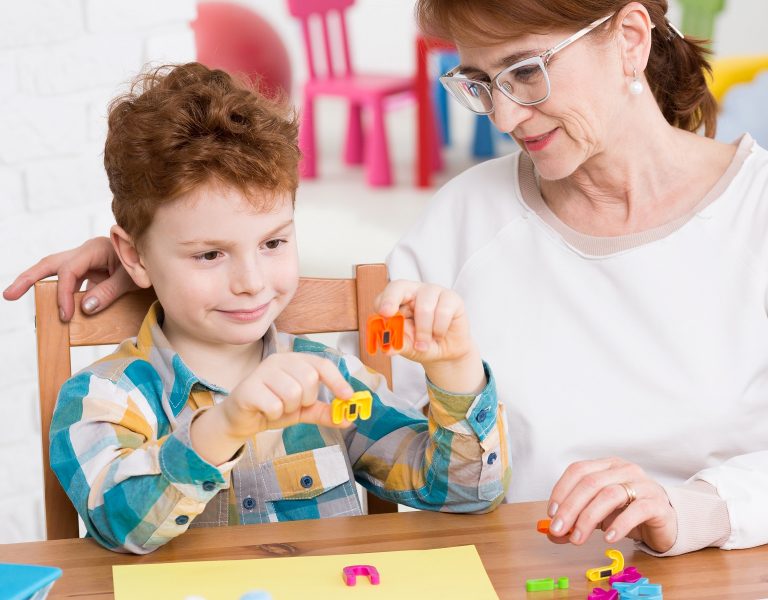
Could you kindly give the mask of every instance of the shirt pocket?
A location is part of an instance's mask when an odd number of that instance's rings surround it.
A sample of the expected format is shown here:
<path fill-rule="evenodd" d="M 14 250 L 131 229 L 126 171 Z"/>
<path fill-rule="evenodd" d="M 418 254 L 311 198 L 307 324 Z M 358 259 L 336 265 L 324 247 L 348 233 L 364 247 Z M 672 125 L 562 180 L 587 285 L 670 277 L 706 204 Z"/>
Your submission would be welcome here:
<path fill-rule="evenodd" d="M 270 521 L 284 521 L 348 515 L 361 515 L 362 511 L 354 482 L 350 475 L 348 464 L 343 451 L 339 444 L 281 457 L 272 462 L 271 467 L 273 480 L 276 485 L 267 493 L 266 505 Z"/>

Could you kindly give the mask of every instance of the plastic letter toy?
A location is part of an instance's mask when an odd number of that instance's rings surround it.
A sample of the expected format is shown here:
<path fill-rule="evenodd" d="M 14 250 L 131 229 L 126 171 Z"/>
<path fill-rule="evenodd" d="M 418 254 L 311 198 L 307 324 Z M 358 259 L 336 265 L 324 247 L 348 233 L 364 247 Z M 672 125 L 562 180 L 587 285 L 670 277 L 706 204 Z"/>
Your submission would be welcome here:
<path fill-rule="evenodd" d="M 356 586 L 356 577 L 359 575 L 367 576 L 369 578 L 371 585 L 379 585 L 380 581 L 380 577 L 376 567 L 369 565 L 351 565 L 343 568 L 343 578 L 347 586 Z"/>
<path fill-rule="evenodd" d="M 637 598 L 645 600 L 663 600 L 662 586 L 658 584 L 652 584 L 636 582 L 637 583 L 627 584 L 629 586 L 620 592 L 620 598 L 630 600 Z"/>
<path fill-rule="evenodd" d="M 638 581 L 642 576 L 642 574 L 638 572 L 636 568 L 632 566 L 627 566 L 624 570 L 616 574 L 609 577 L 609 583 L 612 584 L 616 582 L 629 583 L 633 583 Z"/>
<path fill-rule="evenodd" d="M 351 422 L 357 419 L 366 420 L 370 418 L 372 410 L 372 396 L 370 392 L 366 391 L 358 391 L 353 394 L 351 398 L 345 400 L 337 398 L 333 399 L 331 404 L 332 416 L 332 420 L 334 424 L 339 424 L 345 419 Z"/>
<path fill-rule="evenodd" d="M 619 592 L 615 589 L 606 590 L 602 588 L 597 587 L 592 589 L 587 598 L 587 600 L 619 600 Z"/>
<path fill-rule="evenodd" d="M 551 519 L 543 519 L 538 521 L 537 522 L 537 531 L 544 534 L 549 534 L 550 532 Z M 565 536 L 570 536 L 574 530 L 572 528 Z"/>
<path fill-rule="evenodd" d="M 566 577 L 559 577 L 556 584 L 553 578 L 531 579 L 526 580 L 526 591 L 532 592 L 533 591 L 546 591 L 558 589 L 569 589 L 569 579 Z"/>
<path fill-rule="evenodd" d="M 391 317 L 386 318 L 376 314 L 370 316 L 367 321 L 366 342 L 366 349 L 369 354 L 375 354 L 378 346 L 385 352 L 391 349 L 397 351 L 403 349 L 403 333 L 404 317 L 401 313 L 397 313 Z"/>
<path fill-rule="evenodd" d="M 608 558 L 612 560 L 611 565 L 595 568 L 593 568 L 586 571 L 586 576 L 589 581 L 597 581 L 607 579 L 611 576 L 623 570 L 624 566 L 624 558 L 621 552 L 615 549 L 608 549 L 605 553 Z"/>

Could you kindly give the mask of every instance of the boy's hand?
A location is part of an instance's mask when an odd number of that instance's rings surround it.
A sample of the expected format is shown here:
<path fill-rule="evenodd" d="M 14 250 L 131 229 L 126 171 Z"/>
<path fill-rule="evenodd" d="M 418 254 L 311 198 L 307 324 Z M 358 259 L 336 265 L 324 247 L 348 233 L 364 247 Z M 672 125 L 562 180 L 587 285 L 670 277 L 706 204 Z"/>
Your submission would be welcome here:
<path fill-rule="evenodd" d="M 348 423 L 336 425 L 332 421 L 330 404 L 318 402 L 319 384 L 324 383 L 336 397 L 346 399 L 352 396 L 354 390 L 330 360 L 309 354 L 291 352 L 274 354 L 265 359 L 254 371 L 236 387 L 221 405 L 228 429 L 227 435 L 237 438 L 245 438 L 267 429 L 277 429 L 300 423 L 310 423 L 331 427 L 347 427 Z"/>
<path fill-rule="evenodd" d="M 471 338 L 463 300 L 454 292 L 436 285 L 402 280 L 397 280 L 390 283 L 374 301 L 374 309 L 384 317 L 390 317 L 399 311 L 405 318 L 403 347 L 399 354 L 409 359 L 423 364 L 428 377 L 438 387 L 457 393 L 477 393 L 485 384 L 485 376 L 479 353 Z"/>

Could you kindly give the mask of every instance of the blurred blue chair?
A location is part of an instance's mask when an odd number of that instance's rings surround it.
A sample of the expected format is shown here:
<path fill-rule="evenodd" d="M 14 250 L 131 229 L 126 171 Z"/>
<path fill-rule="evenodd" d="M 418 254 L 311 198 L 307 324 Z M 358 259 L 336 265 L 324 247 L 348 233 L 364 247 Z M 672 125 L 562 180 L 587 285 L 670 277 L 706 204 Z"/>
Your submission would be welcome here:
<path fill-rule="evenodd" d="M 483 159 L 494 157 L 496 153 L 494 138 L 495 129 L 487 115 L 477 115 L 475 122 L 472 147 L 472 157 Z M 448 94 L 436 78 L 434 85 L 433 95 L 440 137 L 443 146 L 451 146 L 451 137 L 449 117 Z M 446 73 L 460 61 L 456 52 L 445 51 L 437 53 L 437 61 L 440 74 Z"/>
<path fill-rule="evenodd" d="M 765 108 L 768 104 L 768 69 L 760 73 L 750 82 L 736 84 L 729 88 L 723 98 L 717 124 L 717 139 L 729 143 L 733 141 L 743 133 L 748 133 L 764 148 L 768 148 L 768 119 Z"/>

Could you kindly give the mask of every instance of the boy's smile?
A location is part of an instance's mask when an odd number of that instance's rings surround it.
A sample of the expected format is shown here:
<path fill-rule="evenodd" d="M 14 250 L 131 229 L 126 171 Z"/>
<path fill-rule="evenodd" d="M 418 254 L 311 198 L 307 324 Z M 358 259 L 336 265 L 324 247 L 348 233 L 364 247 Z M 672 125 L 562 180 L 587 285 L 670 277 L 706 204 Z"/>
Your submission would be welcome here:
<path fill-rule="evenodd" d="M 236 188 L 213 183 L 200 187 L 157 209 L 151 224 L 139 243 L 139 261 L 132 275 L 142 287 L 153 286 L 164 311 L 163 332 L 185 362 L 198 363 L 214 348 L 217 353 L 246 350 L 243 346 L 259 342 L 271 324 L 290 301 L 298 286 L 298 259 L 293 218 L 293 206 L 290 194 L 272 196 L 265 192 L 255 192 L 255 205 Z"/>

